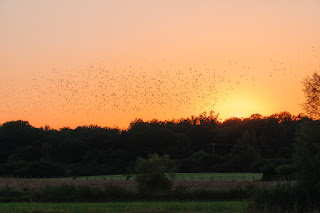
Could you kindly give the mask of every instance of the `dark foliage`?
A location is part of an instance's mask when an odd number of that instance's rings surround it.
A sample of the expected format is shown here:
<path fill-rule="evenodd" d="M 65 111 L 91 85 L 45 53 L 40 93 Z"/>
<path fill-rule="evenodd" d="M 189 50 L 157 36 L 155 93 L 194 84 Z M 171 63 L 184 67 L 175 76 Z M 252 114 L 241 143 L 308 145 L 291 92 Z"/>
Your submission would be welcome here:
<path fill-rule="evenodd" d="M 296 179 L 299 181 L 292 182 L 296 184 L 276 185 L 272 188 L 268 188 L 252 193 L 255 195 L 252 200 L 249 206 L 249 212 L 318 212 L 320 209 L 320 170 L 319 166 L 320 162 L 320 125 L 319 121 L 314 121 L 306 119 L 301 124 L 297 131 L 294 146 L 294 151 L 293 158 L 294 166 L 286 164 L 281 165 L 276 168 L 269 166 L 264 169 L 263 178 L 266 179 L 270 179 L 274 178 L 276 173 L 285 177 L 285 179 Z"/>
<path fill-rule="evenodd" d="M 136 176 L 136 180 L 138 184 L 139 191 L 142 193 L 169 191 L 173 185 L 171 181 L 174 177 L 178 169 L 177 163 L 170 159 L 168 155 L 160 156 L 156 154 L 150 154 L 147 159 L 139 158 L 136 161 L 135 171 L 137 175 Z M 167 178 L 166 173 L 169 174 Z"/>
<path fill-rule="evenodd" d="M 320 166 L 319 168 L 320 162 L 320 123 L 318 122 L 305 121 L 301 125 L 297 134 L 294 146 L 294 153 L 293 157 L 294 161 L 294 164 L 297 169 L 297 175 L 299 183 L 308 191 L 317 188 L 320 192 Z"/>
<path fill-rule="evenodd" d="M 320 208 L 320 191 L 314 189 L 307 193 L 303 188 L 298 185 L 291 185 L 287 184 L 285 185 L 276 185 L 270 188 L 256 189 L 252 194 L 248 207 L 248 212 L 253 213 L 273 212 L 277 213 L 288 212 L 296 213 L 311 212 L 317 212 Z"/>
<path fill-rule="evenodd" d="M 133 169 L 135 160 L 139 157 L 146 158 L 151 152 L 160 155 L 168 154 L 171 158 L 180 162 L 180 172 L 259 172 L 272 161 L 272 166 L 276 168 L 283 164 L 291 165 L 294 138 L 296 130 L 301 122 L 301 117 L 297 117 L 285 112 L 276 114 L 266 117 L 256 114 L 244 119 L 231 118 L 219 123 L 217 115 L 212 112 L 208 114 L 204 113 L 200 115 L 178 120 L 145 122 L 140 119 L 136 119 L 127 130 L 104 128 L 97 126 L 82 126 L 75 129 L 65 128 L 58 130 L 47 128 L 34 128 L 26 121 L 14 121 L 5 123 L 0 126 L 0 175 L 5 176 L 62 176 L 67 175 L 71 176 L 130 173 Z M 39 171 L 45 162 L 50 169 Z M 276 161 L 271 159 L 281 159 Z"/>
<path fill-rule="evenodd" d="M 262 180 L 265 181 L 271 181 L 275 179 L 276 177 L 276 171 L 274 167 L 272 166 L 268 166 L 270 165 L 263 167 L 262 169 L 263 175 Z"/>
<path fill-rule="evenodd" d="M 40 189 L 26 188 L 22 191 L 19 191 L 13 188 L 0 188 L 0 202 L 98 202 L 121 201 L 128 201 L 165 200 L 169 201 L 186 200 L 237 200 L 248 199 L 252 189 L 246 189 L 238 188 L 226 190 L 190 190 L 184 187 L 180 187 L 167 191 L 155 191 L 147 193 L 143 193 L 116 186 L 107 185 L 102 188 L 97 188 L 84 186 L 64 185 L 58 186 L 48 186 Z"/>
<path fill-rule="evenodd" d="M 50 162 L 40 161 L 35 161 L 28 163 L 25 167 L 21 167 L 17 169 L 15 169 L 13 174 L 16 176 L 21 177 L 60 177 L 65 175 L 66 174 L 66 170 L 62 167 L 56 164 Z"/>

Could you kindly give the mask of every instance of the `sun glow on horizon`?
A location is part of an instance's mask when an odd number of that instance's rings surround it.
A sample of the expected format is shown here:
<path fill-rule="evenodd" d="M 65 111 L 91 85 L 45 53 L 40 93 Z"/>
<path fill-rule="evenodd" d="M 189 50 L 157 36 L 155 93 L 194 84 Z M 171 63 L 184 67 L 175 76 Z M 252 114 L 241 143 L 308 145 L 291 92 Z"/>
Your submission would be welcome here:
<path fill-rule="evenodd" d="M 220 119 L 224 120 L 232 117 L 245 118 L 257 113 L 263 115 L 267 115 L 272 114 L 272 108 L 273 108 L 271 104 L 267 102 L 267 100 L 261 98 L 262 95 L 257 92 L 257 91 L 250 90 L 246 89 L 248 90 L 239 90 L 233 94 L 232 94 L 224 101 L 217 104 L 216 109 L 219 114 Z"/>

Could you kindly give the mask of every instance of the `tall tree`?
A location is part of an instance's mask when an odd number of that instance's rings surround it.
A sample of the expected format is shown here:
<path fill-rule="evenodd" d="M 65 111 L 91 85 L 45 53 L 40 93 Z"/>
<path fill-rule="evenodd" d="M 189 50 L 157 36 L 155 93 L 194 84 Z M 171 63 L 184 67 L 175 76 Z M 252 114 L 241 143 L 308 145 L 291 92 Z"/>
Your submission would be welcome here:
<path fill-rule="evenodd" d="M 306 100 L 305 101 L 302 105 L 306 113 L 313 119 L 319 119 L 320 117 L 320 74 L 319 74 L 315 72 L 311 77 L 307 76 L 303 81 L 303 87 L 304 85 L 303 92 L 304 90 Z"/>
<path fill-rule="evenodd" d="M 319 168 L 320 162 L 320 121 L 313 121 L 307 120 L 302 122 L 295 139 L 294 148 L 294 153 L 293 158 L 297 173 L 298 180 L 301 184 L 303 186 L 308 190 L 316 189 L 320 190 L 320 166 Z"/>

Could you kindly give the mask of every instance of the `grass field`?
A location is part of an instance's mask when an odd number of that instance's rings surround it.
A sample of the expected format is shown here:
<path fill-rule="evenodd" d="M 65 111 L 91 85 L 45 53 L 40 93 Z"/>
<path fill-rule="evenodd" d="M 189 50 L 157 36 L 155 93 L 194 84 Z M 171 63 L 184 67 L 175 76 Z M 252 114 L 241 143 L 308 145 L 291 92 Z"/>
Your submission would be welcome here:
<path fill-rule="evenodd" d="M 219 181 L 250 181 L 261 180 L 262 176 L 262 173 L 177 173 L 176 178 L 178 180 L 197 180 L 202 181 L 200 180 L 206 181 L 210 180 Z M 128 175 L 102 175 L 100 176 L 87 176 L 77 177 L 77 179 L 93 179 L 120 180 L 126 180 L 127 176 Z M 133 176 L 129 179 L 133 179 L 134 175 Z"/>
<path fill-rule="evenodd" d="M 240 201 L 225 201 L 203 202 L 160 202 L 121 202 L 99 203 L 0 203 L 0 213 L 15 213 L 19 212 L 28 213 L 98 213 L 118 213 L 122 212 L 129 213 L 148 213 L 146 212 L 155 213 L 187 212 L 190 213 L 194 212 L 217 213 L 244 213 L 246 208 L 246 202 Z"/>
<path fill-rule="evenodd" d="M 178 173 L 176 177 L 179 181 L 180 179 L 193 180 L 205 180 L 205 181 L 209 180 L 220 181 L 218 180 L 227 181 L 250 181 L 261 180 L 262 178 L 262 173 Z"/>

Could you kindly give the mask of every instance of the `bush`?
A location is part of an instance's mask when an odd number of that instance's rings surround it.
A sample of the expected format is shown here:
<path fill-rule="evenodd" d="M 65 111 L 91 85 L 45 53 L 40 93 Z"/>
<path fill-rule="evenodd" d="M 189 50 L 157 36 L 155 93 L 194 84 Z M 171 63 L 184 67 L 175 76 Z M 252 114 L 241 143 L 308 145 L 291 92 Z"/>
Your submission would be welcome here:
<path fill-rule="evenodd" d="M 19 169 L 17 169 L 13 172 L 14 176 L 33 177 L 60 177 L 65 175 L 65 169 L 55 164 L 50 162 L 40 161 L 35 161 L 28 164 L 24 167 Z"/>
<path fill-rule="evenodd" d="M 279 179 L 291 180 L 295 179 L 295 172 L 296 172 L 295 168 L 291 165 L 287 164 L 285 164 L 278 166 L 276 169 L 277 175 L 281 178 Z"/>
<path fill-rule="evenodd" d="M 5 173 L 5 169 L 3 164 L 0 164 L 0 176 L 4 175 Z"/>
<path fill-rule="evenodd" d="M 181 165 L 180 170 L 182 172 L 188 173 L 193 172 L 201 172 L 203 165 L 201 161 L 196 159 L 190 158 L 186 158 L 181 161 Z"/>
<path fill-rule="evenodd" d="M 272 166 L 266 166 L 262 168 L 263 175 L 262 180 L 265 181 L 270 181 L 274 180 L 276 175 L 276 171 L 274 167 Z"/>
<path fill-rule="evenodd" d="M 19 176 L 20 172 L 20 170 L 26 167 L 28 163 L 25 161 L 15 161 L 13 162 L 7 162 L 4 166 L 4 170 L 6 175 L 7 174 L 15 176 Z"/>
<path fill-rule="evenodd" d="M 177 171 L 178 167 L 176 163 L 170 159 L 168 155 L 163 155 L 162 157 L 156 154 L 150 154 L 147 159 L 139 158 L 136 160 L 136 164 L 135 168 L 137 173 L 136 178 L 137 184 L 138 182 L 139 191 L 144 193 L 148 192 L 156 192 L 167 191 L 171 189 L 172 185 L 172 181 Z M 167 172 L 169 177 L 165 176 Z"/>

